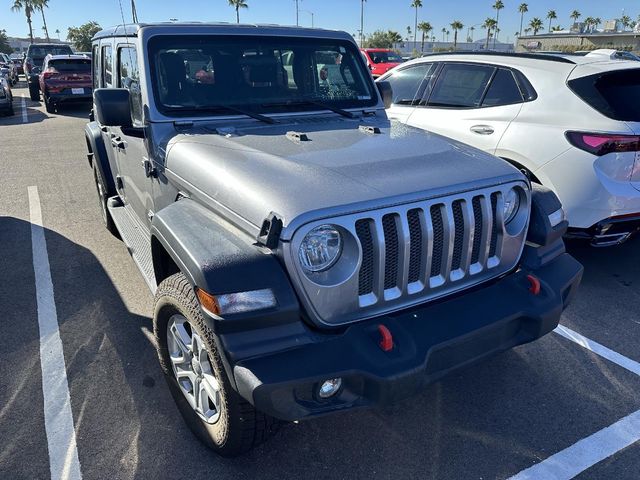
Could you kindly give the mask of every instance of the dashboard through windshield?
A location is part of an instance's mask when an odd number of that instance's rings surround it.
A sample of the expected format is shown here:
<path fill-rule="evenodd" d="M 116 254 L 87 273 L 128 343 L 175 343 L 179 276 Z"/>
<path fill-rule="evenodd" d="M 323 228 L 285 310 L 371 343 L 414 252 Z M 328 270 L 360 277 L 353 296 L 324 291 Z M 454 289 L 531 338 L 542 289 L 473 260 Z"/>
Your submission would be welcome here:
<path fill-rule="evenodd" d="M 158 36 L 149 40 L 149 54 L 155 100 L 159 110 L 166 114 L 205 115 L 228 113 L 231 106 L 259 113 L 274 113 L 317 109 L 319 103 L 336 108 L 363 108 L 377 105 L 377 92 L 355 46 L 348 41 L 291 37 L 246 36 Z"/>

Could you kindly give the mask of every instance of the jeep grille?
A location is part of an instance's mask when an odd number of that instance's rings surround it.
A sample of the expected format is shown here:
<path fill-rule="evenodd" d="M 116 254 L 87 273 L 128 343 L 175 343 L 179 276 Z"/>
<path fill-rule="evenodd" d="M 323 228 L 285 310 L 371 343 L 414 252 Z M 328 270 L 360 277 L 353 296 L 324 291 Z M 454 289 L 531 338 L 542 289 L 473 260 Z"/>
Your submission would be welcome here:
<path fill-rule="evenodd" d="M 426 289 L 440 288 L 452 284 L 468 276 L 490 271 L 500 265 L 501 250 L 500 246 L 502 225 L 498 225 L 497 205 L 500 193 L 494 192 L 489 195 L 475 195 L 469 200 L 464 198 L 385 214 L 381 216 L 373 215 L 358 219 L 355 223 L 355 230 L 362 248 L 362 262 L 358 277 L 358 291 L 361 306 L 366 306 L 397 297 L 404 291 L 414 294 Z"/>
<path fill-rule="evenodd" d="M 523 249 L 529 217 L 530 197 L 528 188 L 521 182 L 514 182 L 505 185 L 345 215 L 306 224 L 296 232 L 290 245 L 293 263 L 289 263 L 298 276 L 295 285 L 308 312 L 322 323 L 339 324 L 380 315 L 438 298 L 478 284 L 506 273 L 516 266 Z M 350 276 L 333 279 L 331 271 L 311 275 L 304 272 L 295 258 L 301 240 L 312 227 L 328 223 L 335 224 L 353 238 L 353 249 L 342 254 L 354 262 L 355 268 Z M 505 192 L 517 185 L 523 193 L 521 201 L 521 214 L 508 226 L 504 225 L 502 211 Z"/>

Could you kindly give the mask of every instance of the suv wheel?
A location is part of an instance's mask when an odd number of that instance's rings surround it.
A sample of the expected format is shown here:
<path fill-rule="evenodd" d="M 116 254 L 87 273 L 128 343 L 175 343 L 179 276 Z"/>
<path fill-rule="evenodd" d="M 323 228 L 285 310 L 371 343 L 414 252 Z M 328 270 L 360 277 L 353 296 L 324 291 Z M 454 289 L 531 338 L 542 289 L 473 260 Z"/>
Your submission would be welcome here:
<path fill-rule="evenodd" d="M 205 325 L 193 287 L 181 272 L 162 281 L 155 295 L 154 330 L 160 363 L 172 395 L 184 419 L 196 436 L 220 456 L 231 457 L 244 453 L 265 440 L 277 431 L 278 421 L 256 410 L 232 388 L 224 370 L 212 330 Z"/>
<path fill-rule="evenodd" d="M 94 159 L 93 167 L 94 179 L 96 186 L 97 194 L 101 216 L 103 223 L 109 232 L 118 238 L 119 234 L 107 206 L 108 196 L 104 181 L 100 172 L 95 163 L 98 160 Z"/>
<path fill-rule="evenodd" d="M 55 105 L 50 97 L 44 91 L 43 95 L 45 106 L 46 112 L 49 113 L 55 113 Z"/>

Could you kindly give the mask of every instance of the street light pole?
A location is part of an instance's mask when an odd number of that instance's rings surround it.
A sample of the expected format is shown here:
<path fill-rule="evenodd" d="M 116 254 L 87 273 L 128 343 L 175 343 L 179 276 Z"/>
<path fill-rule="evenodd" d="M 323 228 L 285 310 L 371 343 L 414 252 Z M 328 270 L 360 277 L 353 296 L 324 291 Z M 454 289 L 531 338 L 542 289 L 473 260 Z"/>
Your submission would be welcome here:
<path fill-rule="evenodd" d="M 300 10 L 300 12 L 306 13 L 310 14 L 311 18 L 311 28 L 314 28 L 314 12 L 312 12 L 308 10 Z"/>
<path fill-rule="evenodd" d="M 295 0 L 296 10 L 296 26 L 299 26 L 299 0 Z"/>

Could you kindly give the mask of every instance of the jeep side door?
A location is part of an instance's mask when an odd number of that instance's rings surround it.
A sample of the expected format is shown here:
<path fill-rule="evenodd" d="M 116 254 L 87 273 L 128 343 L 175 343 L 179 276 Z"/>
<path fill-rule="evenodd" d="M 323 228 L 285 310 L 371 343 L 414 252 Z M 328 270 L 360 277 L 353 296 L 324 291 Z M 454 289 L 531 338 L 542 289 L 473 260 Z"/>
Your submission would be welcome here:
<path fill-rule="evenodd" d="M 117 182 L 120 194 L 124 199 L 125 203 L 131 208 L 144 225 L 148 226 L 153 212 L 152 179 L 146 174 L 145 163 L 147 159 L 147 150 L 142 128 L 143 124 L 141 85 L 138 64 L 137 50 L 134 44 L 130 43 L 117 44 L 113 82 L 117 88 L 124 88 L 129 89 L 132 120 L 133 127 L 113 127 L 111 140 L 117 159 L 119 178 Z"/>
<path fill-rule="evenodd" d="M 452 62 L 443 64 L 432 88 L 424 93 L 422 100 L 409 117 L 407 123 L 413 126 L 435 132 L 473 146 L 494 155 L 499 142 L 509 125 L 519 114 L 524 100 L 513 73 L 510 69 L 483 64 Z"/>

